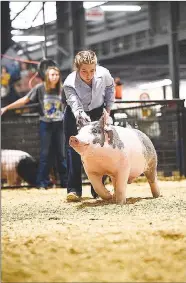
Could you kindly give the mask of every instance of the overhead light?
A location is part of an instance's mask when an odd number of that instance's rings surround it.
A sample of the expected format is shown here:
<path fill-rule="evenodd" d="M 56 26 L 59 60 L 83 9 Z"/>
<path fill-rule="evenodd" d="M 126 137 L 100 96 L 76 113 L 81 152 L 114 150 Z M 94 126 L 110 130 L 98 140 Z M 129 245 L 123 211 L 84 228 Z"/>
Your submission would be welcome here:
<path fill-rule="evenodd" d="M 17 53 L 19 56 L 24 54 L 23 50 L 19 50 Z"/>
<path fill-rule="evenodd" d="M 83 5 L 84 9 L 89 9 L 94 7 L 99 6 L 107 2 L 108 1 L 103 1 L 101 2 L 83 2 Z"/>
<path fill-rule="evenodd" d="M 164 80 L 153 82 L 151 82 L 144 84 L 139 85 L 139 89 L 145 90 L 143 89 L 149 89 L 161 87 L 169 85 L 173 84 L 171 83 L 173 82 L 169 79 L 164 79 Z"/>
<path fill-rule="evenodd" d="M 12 39 L 13 41 L 18 42 L 40 42 L 45 40 L 45 37 L 43 36 L 13 36 Z"/>
<path fill-rule="evenodd" d="M 24 32 L 19 30 L 13 29 L 15 30 L 11 30 L 11 34 L 14 35 L 22 35 L 23 33 Z"/>
<path fill-rule="evenodd" d="M 104 5 L 99 7 L 104 11 L 114 12 L 115 11 L 120 11 L 118 12 L 125 11 L 127 12 L 132 11 L 130 12 L 135 11 L 140 11 L 141 9 L 141 7 L 137 5 Z"/>
<path fill-rule="evenodd" d="M 27 47 L 27 51 L 31 52 L 36 50 L 42 47 L 41 46 L 40 44 L 36 44 L 33 46 Z"/>

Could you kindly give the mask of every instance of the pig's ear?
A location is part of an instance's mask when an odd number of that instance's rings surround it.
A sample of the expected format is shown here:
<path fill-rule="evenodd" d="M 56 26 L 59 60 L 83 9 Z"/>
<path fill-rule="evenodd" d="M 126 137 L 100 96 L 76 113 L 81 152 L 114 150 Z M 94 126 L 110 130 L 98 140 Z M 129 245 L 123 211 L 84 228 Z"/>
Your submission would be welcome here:
<path fill-rule="evenodd" d="M 102 128 L 106 128 L 104 127 L 109 124 L 109 116 L 108 112 L 104 109 L 103 108 L 103 113 L 99 121 Z"/>

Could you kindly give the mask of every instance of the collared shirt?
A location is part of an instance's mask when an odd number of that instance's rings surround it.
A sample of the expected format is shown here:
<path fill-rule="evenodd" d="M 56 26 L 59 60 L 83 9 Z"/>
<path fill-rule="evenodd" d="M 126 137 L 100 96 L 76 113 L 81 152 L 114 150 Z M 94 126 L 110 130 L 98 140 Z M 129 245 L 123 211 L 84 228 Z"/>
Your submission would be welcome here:
<path fill-rule="evenodd" d="M 67 103 L 71 108 L 74 115 L 80 110 L 86 111 L 90 111 L 101 106 L 101 105 L 105 104 L 105 107 L 111 109 L 114 102 L 114 81 L 109 71 L 105 68 L 101 66 L 96 66 L 96 70 L 93 78 L 91 86 L 87 85 L 80 77 L 78 72 L 74 71 L 65 80 L 63 85 Z"/>

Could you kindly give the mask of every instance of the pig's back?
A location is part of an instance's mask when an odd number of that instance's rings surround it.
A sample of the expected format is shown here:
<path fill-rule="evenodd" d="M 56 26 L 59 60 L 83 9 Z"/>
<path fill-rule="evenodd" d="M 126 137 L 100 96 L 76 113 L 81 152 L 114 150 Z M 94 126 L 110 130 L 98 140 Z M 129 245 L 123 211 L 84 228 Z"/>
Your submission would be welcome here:
<path fill-rule="evenodd" d="M 115 126 L 115 130 L 116 130 L 118 135 L 120 139 L 123 143 L 124 144 L 124 148 L 126 148 L 131 149 L 129 148 L 136 149 L 134 148 L 142 149 L 142 143 L 141 143 L 138 135 L 137 134 L 136 130 L 131 128 L 124 128 L 119 126 Z"/>
<path fill-rule="evenodd" d="M 132 170 L 131 174 L 136 176 L 136 172 L 139 171 L 138 173 L 140 174 L 144 172 L 148 166 L 149 163 L 153 158 L 156 163 L 157 159 L 156 152 L 152 143 L 150 139 L 142 132 L 136 129 L 130 128 L 125 128 L 117 126 L 116 125 L 116 130 L 120 138 L 123 142 L 124 146 L 124 151 L 126 151 L 130 159 L 131 166 Z"/>

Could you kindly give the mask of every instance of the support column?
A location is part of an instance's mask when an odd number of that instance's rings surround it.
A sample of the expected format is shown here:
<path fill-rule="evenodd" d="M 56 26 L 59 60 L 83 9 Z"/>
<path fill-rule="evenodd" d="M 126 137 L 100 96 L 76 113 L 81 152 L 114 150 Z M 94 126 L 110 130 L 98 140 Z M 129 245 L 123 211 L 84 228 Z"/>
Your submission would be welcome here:
<path fill-rule="evenodd" d="M 169 43 L 168 47 L 169 53 L 169 65 L 170 75 L 172 82 L 172 94 L 173 98 L 179 98 L 179 47 L 178 36 L 178 32 L 177 25 L 178 27 L 179 7 L 179 2 L 173 2 L 169 1 L 168 3 L 169 11 Z"/>
<path fill-rule="evenodd" d="M 83 1 L 75 1 L 70 3 L 72 3 L 72 10 L 71 8 L 72 14 L 72 28 L 73 32 L 74 50 L 74 55 L 78 52 L 84 49 L 85 49 L 85 14 L 83 6 Z"/>
<path fill-rule="evenodd" d="M 1 28 L 2 26 L 1 33 L 1 39 L 2 37 L 1 46 L 1 53 L 4 54 L 7 50 L 13 43 L 11 39 L 11 25 L 10 14 L 9 1 L 2 1 L 1 4 Z"/>
<path fill-rule="evenodd" d="M 75 54 L 79 51 L 83 50 L 85 47 L 85 21 L 84 10 L 82 1 L 57 1 L 56 4 L 57 18 L 56 25 L 57 23 L 58 52 L 57 59 L 58 63 L 61 67 L 62 70 L 66 70 L 71 71 Z"/>
<path fill-rule="evenodd" d="M 166 86 L 164 86 L 162 87 L 163 91 L 163 99 L 167 100 L 166 99 Z"/>
<path fill-rule="evenodd" d="M 57 50 L 57 62 L 62 70 L 66 70 L 71 71 L 73 59 L 74 50 L 73 43 L 72 21 L 71 5 L 71 1 L 56 1 L 56 10 L 57 18 L 56 22 L 57 32 L 57 45 L 58 43 Z"/>

